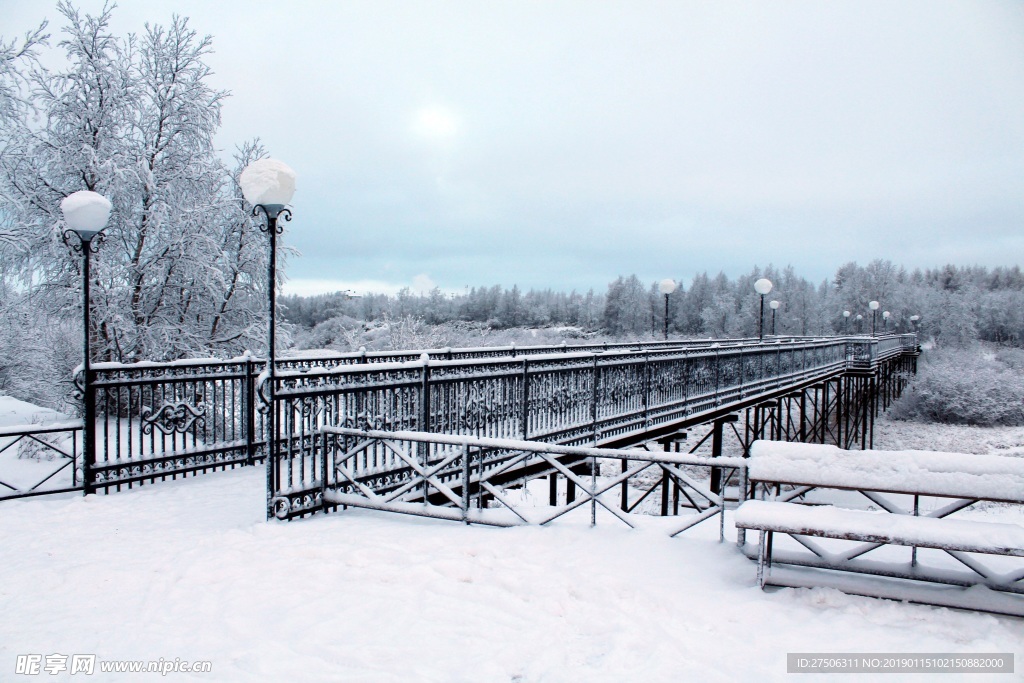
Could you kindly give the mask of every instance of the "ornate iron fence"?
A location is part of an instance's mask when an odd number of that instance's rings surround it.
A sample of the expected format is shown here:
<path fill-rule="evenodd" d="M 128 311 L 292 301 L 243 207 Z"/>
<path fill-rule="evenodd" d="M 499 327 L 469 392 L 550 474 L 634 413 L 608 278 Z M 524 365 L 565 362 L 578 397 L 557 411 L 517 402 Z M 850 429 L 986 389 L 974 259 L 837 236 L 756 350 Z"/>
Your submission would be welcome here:
<path fill-rule="evenodd" d="M 262 414 L 257 409 L 254 393 L 255 377 L 262 364 L 250 356 L 230 361 L 182 361 L 173 363 L 97 364 L 92 365 L 91 389 L 96 405 L 96 452 L 85 459 L 83 480 L 86 492 L 114 488 L 213 470 L 250 464 L 265 457 L 266 445 L 263 435 Z"/>
<path fill-rule="evenodd" d="M 762 342 L 743 340 L 445 349 L 416 352 L 326 354 L 278 360 L 276 366 L 274 411 L 276 446 L 268 474 L 269 493 L 304 490 L 317 475 L 320 446 L 315 436 L 323 426 L 423 431 L 590 446 L 673 422 L 857 366 L 869 368 L 882 359 L 917 349 L 914 335 L 873 338 L 775 338 Z M 192 360 L 170 363 L 92 364 L 88 393 L 95 411 L 94 451 L 88 454 L 74 438 L 63 449 L 61 473 L 36 486 L 34 481 L 11 485 L 0 457 L 0 497 L 35 495 L 61 480 L 61 488 L 80 487 L 90 493 L 258 462 L 266 458 L 270 407 L 259 399 L 259 378 L 266 362 L 247 356 L 230 360 Z M 19 439 L 53 441 L 56 437 L 35 426 L 22 428 Z M 85 389 L 81 372 L 75 381 Z"/>

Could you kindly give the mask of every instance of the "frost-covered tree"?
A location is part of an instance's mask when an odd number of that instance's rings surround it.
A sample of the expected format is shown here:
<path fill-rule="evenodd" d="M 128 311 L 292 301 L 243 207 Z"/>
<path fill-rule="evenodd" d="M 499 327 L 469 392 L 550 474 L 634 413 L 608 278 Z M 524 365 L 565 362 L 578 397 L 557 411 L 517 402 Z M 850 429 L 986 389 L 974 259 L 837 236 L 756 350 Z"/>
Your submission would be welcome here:
<path fill-rule="evenodd" d="M 609 285 L 604 307 L 603 322 L 605 330 L 612 335 L 642 335 L 651 331 L 652 306 L 649 292 L 635 274 L 628 277 L 619 277 Z"/>
<path fill-rule="evenodd" d="M 212 38 L 195 33 L 185 18 L 174 17 L 167 26 L 147 25 L 141 36 L 117 37 L 110 31 L 111 5 L 95 16 L 81 13 L 67 1 L 57 5 L 65 21 L 57 47 L 66 58 L 62 67 L 48 70 L 36 64 L 19 72 L 20 83 L 7 77 L 0 96 L 9 102 L 0 118 L 0 223 L 19 238 L 0 251 L 0 284 L 18 295 L 0 302 L 0 312 L 9 315 L 16 299 L 31 300 L 52 320 L 80 320 L 80 263 L 60 241 L 60 199 L 78 190 L 93 190 L 110 198 L 114 208 L 95 262 L 91 285 L 94 327 L 91 331 L 96 359 L 125 361 L 172 359 L 190 355 L 233 354 L 247 348 L 260 350 L 265 336 L 265 243 L 255 226 L 235 180 L 242 166 L 266 154 L 256 141 L 239 147 L 232 167 L 223 162 L 213 144 L 226 92 L 212 88 L 207 60 Z M 23 63 L 43 38 L 39 31 L 27 37 L 20 51 Z M 0 61 L 15 48 L 0 44 Z"/>

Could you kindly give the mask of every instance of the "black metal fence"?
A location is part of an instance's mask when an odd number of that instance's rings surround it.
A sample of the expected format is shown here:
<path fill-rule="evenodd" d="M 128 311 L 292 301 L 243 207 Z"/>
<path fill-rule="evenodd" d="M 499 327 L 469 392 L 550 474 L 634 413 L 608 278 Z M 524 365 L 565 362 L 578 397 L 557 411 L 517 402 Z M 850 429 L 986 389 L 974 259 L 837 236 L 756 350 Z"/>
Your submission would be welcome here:
<path fill-rule="evenodd" d="M 318 436 L 323 427 L 458 434 L 486 438 L 531 440 L 574 446 L 596 446 L 705 413 L 710 413 L 844 372 L 853 367 L 868 367 L 917 349 L 914 334 L 879 338 L 780 339 L 764 342 L 725 342 L 673 348 L 635 348 L 467 360 L 435 360 L 425 354 L 417 361 L 376 363 L 326 368 L 279 369 L 273 380 L 275 432 L 280 440 L 268 465 L 268 515 L 293 517 L 321 509 L 315 498 L 325 486 L 327 452 Z"/>
<path fill-rule="evenodd" d="M 264 364 L 250 356 L 228 361 L 184 361 L 162 364 L 93 364 L 90 388 L 96 404 L 96 453 L 82 465 L 86 492 L 114 488 L 212 470 L 251 464 L 266 457 L 263 414 L 258 410 L 254 390 L 256 376 Z"/>
<path fill-rule="evenodd" d="M 879 361 L 917 348 L 914 334 L 874 338 L 774 338 L 763 341 L 744 340 L 443 349 L 426 351 L 332 354 L 278 360 L 275 367 L 273 412 L 265 399 L 269 394 L 264 361 L 250 356 L 229 360 L 193 360 L 170 363 L 92 364 L 87 393 L 95 407 L 95 452 L 84 453 L 81 422 L 52 431 L 27 424 L 0 434 L 0 499 L 64 490 L 106 491 L 263 461 L 267 456 L 268 421 L 272 413 L 278 442 L 268 469 L 269 497 L 307 490 L 322 476 L 322 448 L 315 437 L 323 426 L 422 431 L 592 446 L 762 394 L 857 366 L 868 368 Z M 33 465 L 43 481 L 31 480 L 26 463 L 14 463 L 17 482 L 7 475 L 11 459 L 53 463 L 60 470 L 52 475 Z M 84 391 L 84 376 L 75 380 Z"/>

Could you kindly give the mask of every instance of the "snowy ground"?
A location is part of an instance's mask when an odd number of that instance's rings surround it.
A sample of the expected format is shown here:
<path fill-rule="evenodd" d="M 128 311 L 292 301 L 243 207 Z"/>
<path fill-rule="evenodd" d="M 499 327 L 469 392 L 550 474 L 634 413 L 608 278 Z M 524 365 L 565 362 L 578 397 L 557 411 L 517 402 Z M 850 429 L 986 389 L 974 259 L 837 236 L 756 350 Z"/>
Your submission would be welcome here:
<path fill-rule="evenodd" d="M 883 450 L 937 450 L 959 453 L 991 453 L 1003 455 L 1015 455 L 1024 457 L 1024 427 L 989 427 L 983 428 L 964 425 L 948 425 L 890 420 L 883 417 L 876 421 L 874 447 Z"/>
<path fill-rule="evenodd" d="M 170 674 L 171 679 L 218 681 L 763 681 L 786 680 L 786 652 L 1014 652 L 1019 673 L 1024 667 L 1024 620 L 848 596 L 829 589 L 762 591 L 754 587 L 754 564 L 740 556 L 732 543 L 719 544 L 714 522 L 670 540 L 652 517 L 650 528 L 631 530 L 611 520 L 589 529 L 587 513 L 546 528 L 497 529 L 363 512 L 347 512 L 289 523 L 264 522 L 264 472 L 258 468 L 218 473 L 107 496 L 30 499 L 0 503 L 4 559 L 0 571 L 0 680 L 59 680 L 60 676 L 13 676 L 17 654 L 97 654 L 101 660 L 175 658 L 212 661 L 212 674 Z M 67 680 L 147 680 L 156 674 L 100 674 L 65 676 Z M 1020 680 L 1020 675 L 970 676 L 970 680 Z M 888 675 L 885 680 L 930 680 L 926 675 Z"/>

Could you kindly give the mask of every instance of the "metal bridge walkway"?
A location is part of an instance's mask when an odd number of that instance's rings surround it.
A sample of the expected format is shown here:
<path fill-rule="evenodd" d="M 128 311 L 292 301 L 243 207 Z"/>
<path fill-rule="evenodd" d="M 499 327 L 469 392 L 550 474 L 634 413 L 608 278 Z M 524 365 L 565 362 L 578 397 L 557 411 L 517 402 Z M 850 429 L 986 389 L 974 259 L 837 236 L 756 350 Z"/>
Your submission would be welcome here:
<path fill-rule="evenodd" d="M 666 437 L 692 425 L 711 423 L 718 434 L 730 415 L 747 409 L 749 440 L 766 435 L 793 440 L 829 442 L 846 447 L 870 447 L 874 416 L 899 394 L 915 369 L 919 348 L 914 334 L 881 337 L 781 338 L 758 341 L 723 341 L 547 353 L 481 358 L 432 358 L 426 355 L 418 360 L 285 369 L 261 377 L 259 392 L 271 409 L 268 443 L 274 444 L 268 463 L 268 516 L 286 519 L 328 509 L 330 493 L 356 482 L 379 491 L 393 491 L 418 474 L 412 465 L 368 454 L 339 468 L 339 440 L 327 437 L 330 429 L 427 432 L 438 434 L 535 441 L 570 446 L 620 448 Z M 553 472 L 553 464 L 523 463 L 521 471 L 507 470 L 507 480 Z M 425 448 L 417 467 L 428 469 L 436 465 Z M 423 500 L 423 495 L 410 488 L 406 501 Z M 563 459 L 564 466 L 580 465 L 579 460 Z"/>

